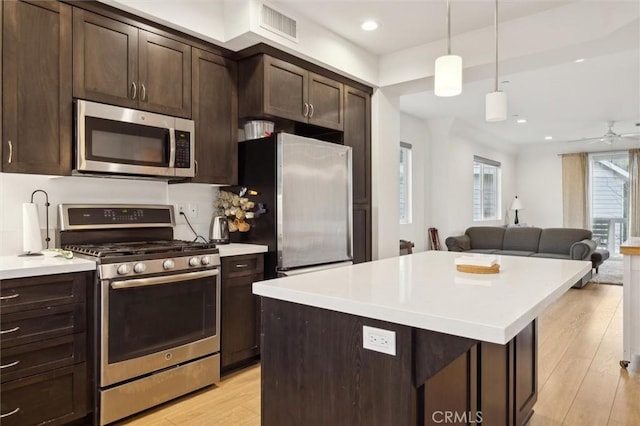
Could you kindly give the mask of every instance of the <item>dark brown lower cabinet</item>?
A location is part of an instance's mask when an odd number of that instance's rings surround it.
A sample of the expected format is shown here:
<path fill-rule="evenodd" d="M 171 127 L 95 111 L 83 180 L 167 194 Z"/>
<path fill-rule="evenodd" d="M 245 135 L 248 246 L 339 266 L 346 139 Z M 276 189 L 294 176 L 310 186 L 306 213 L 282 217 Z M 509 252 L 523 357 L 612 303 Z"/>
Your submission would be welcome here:
<path fill-rule="evenodd" d="M 369 204 L 353 204 L 353 263 L 360 263 L 372 260 L 371 229 L 371 209 Z"/>
<path fill-rule="evenodd" d="M 38 424 L 61 425 L 73 422 L 89 422 L 88 415 L 91 410 L 91 366 L 87 333 L 87 288 L 93 285 L 94 272 L 73 273 L 0 280 L 1 309 L 0 362 L 2 366 L 0 397 L 1 425 L 33 425 Z"/>
<path fill-rule="evenodd" d="M 504 346 L 367 318 L 266 298 L 262 299 L 263 345 L 261 349 L 262 403 L 262 424 L 346 425 L 428 425 L 445 424 L 468 425 L 524 425 L 532 415 L 537 393 L 537 320 L 533 321 Z M 364 325 L 395 331 L 396 356 L 363 349 L 362 331 Z"/>
<path fill-rule="evenodd" d="M 260 298 L 252 293 L 252 282 L 264 280 L 264 254 L 251 254 L 222 258 L 221 325 L 221 370 L 228 371 L 257 359 L 260 352 Z"/>

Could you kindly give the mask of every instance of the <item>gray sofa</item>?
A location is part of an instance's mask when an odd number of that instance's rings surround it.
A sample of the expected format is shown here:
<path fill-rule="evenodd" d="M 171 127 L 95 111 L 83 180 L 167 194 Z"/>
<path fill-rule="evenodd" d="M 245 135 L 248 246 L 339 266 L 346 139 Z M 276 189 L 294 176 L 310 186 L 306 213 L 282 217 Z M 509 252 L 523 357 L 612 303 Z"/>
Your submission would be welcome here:
<path fill-rule="evenodd" d="M 591 239 L 592 235 L 591 231 L 583 229 L 565 228 L 548 228 L 544 229 L 533 227 L 485 227 L 479 226 L 467 228 L 464 235 L 448 237 L 445 241 L 449 251 L 453 251 L 502 255 L 507 255 L 590 261 L 597 244 Z M 591 277 L 591 271 L 574 286 L 579 288 L 585 285 Z"/>

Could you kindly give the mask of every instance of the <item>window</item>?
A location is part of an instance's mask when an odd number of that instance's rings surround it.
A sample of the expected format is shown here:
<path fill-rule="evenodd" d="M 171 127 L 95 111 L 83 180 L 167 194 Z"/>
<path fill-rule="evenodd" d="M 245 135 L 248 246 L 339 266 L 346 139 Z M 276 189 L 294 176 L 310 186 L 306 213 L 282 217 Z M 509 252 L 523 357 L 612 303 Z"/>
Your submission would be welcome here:
<path fill-rule="evenodd" d="M 406 224 L 411 223 L 411 212 L 412 208 L 411 197 L 411 164 L 412 160 L 411 155 L 411 145 L 403 142 L 400 142 L 400 177 L 399 181 L 400 183 L 399 194 L 400 198 L 399 202 L 400 210 L 400 224 Z"/>
<path fill-rule="evenodd" d="M 620 244 L 628 238 L 629 192 L 629 157 L 627 152 L 607 152 L 589 155 L 589 191 L 591 226 L 593 237 L 597 238 L 600 248 L 608 249 L 612 256 L 619 255 Z"/>
<path fill-rule="evenodd" d="M 473 218 L 475 221 L 490 220 L 501 220 L 501 206 L 500 202 L 501 198 L 500 190 L 501 186 L 501 174 L 500 163 L 495 161 L 476 156 L 474 156 L 474 164 L 473 168 L 474 176 L 473 199 Z"/>

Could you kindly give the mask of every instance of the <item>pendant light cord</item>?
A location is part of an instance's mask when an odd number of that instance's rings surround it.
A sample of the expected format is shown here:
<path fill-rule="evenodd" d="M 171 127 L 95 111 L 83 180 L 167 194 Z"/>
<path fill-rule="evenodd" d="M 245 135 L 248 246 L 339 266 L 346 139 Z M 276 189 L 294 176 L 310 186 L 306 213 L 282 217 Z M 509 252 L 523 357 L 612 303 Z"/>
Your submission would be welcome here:
<path fill-rule="evenodd" d="M 451 14 L 450 7 L 450 0 L 447 0 L 447 55 L 451 55 L 451 38 L 450 19 Z"/>
<path fill-rule="evenodd" d="M 495 92 L 498 92 L 498 0 L 495 0 L 494 23 L 495 46 Z"/>

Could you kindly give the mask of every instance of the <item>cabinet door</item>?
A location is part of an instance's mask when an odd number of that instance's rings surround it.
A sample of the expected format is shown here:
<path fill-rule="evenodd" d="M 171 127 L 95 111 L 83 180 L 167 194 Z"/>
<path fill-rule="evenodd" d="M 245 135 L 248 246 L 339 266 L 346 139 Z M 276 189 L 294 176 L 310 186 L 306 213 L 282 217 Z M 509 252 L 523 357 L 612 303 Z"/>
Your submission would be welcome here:
<path fill-rule="evenodd" d="M 88 407 L 87 394 L 87 370 L 86 363 L 81 363 L 73 366 L 52 370 L 45 373 L 34 375 L 21 379 L 3 383 L 2 388 L 1 409 L 3 426 L 47 424 L 56 425 L 62 425 L 85 416 Z"/>
<path fill-rule="evenodd" d="M 233 185 L 237 183 L 237 78 L 237 68 L 236 63 L 211 53 L 194 48 L 192 64 L 193 80 L 193 117 L 196 128 L 196 151 L 197 173 L 192 182 Z"/>
<path fill-rule="evenodd" d="M 242 277 L 223 279 L 221 301 L 222 299 L 221 324 L 221 368 L 225 368 L 242 361 L 250 359 L 258 353 L 259 336 L 258 321 L 258 297 L 252 293 L 252 283 L 261 278 L 251 275 Z"/>
<path fill-rule="evenodd" d="M 74 8 L 73 15 L 73 35 L 74 39 L 73 54 L 73 97 L 132 108 L 137 108 L 140 89 L 137 79 L 138 74 L 137 63 L 138 41 L 138 31 L 135 27 L 88 12 L 78 8 Z"/>
<path fill-rule="evenodd" d="M 371 126 L 370 122 L 371 112 L 371 99 L 369 94 L 345 85 L 344 120 L 344 145 L 352 147 L 353 167 L 353 203 L 370 203 L 371 183 Z"/>
<path fill-rule="evenodd" d="M 339 130 L 343 130 L 344 125 L 343 120 L 343 96 L 344 88 L 343 84 L 326 77 L 309 72 L 308 75 L 308 102 L 309 106 L 308 123 L 319 126 Z"/>
<path fill-rule="evenodd" d="M 307 71 L 299 67 L 277 59 L 268 56 L 264 56 L 264 69 L 265 73 L 264 78 L 264 113 L 275 116 L 289 119 L 297 121 L 307 121 L 308 105 L 305 109 L 305 103 L 308 98 L 306 79 L 307 79 Z"/>
<path fill-rule="evenodd" d="M 37 2 L 9 1 L 4 3 L 2 47 L 3 62 L 2 73 L 3 86 L 2 99 L 2 172 L 66 175 L 71 173 L 72 120 L 71 59 L 71 7 L 58 2 Z"/>
<path fill-rule="evenodd" d="M 164 114 L 187 118 L 191 118 L 191 47 L 187 45 L 165 37 L 145 31 L 139 30 L 138 62 L 139 70 L 139 108 Z"/>
<path fill-rule="evenodd" d="M 515 424 L 519 425 L 525 424 L 533 413 L 533 407 L 537 399 L 537 321 L 533 321 L 526 327 L 515 337 L 514 342 L 515 368 L 514 366 L 515 394 Z"/>
<path fill-rule="evenodd" d="M 353 204 L 353 263 L 360 263 L 370 261 L 372 257 L 371 234 L 371 210 L 369 205 L 359 205 Z"/>

